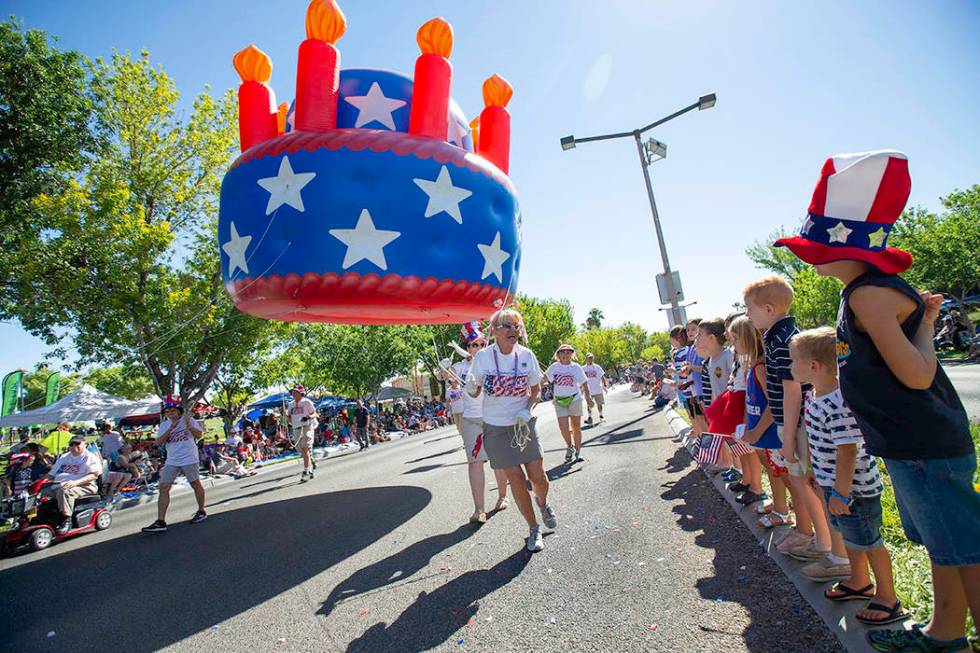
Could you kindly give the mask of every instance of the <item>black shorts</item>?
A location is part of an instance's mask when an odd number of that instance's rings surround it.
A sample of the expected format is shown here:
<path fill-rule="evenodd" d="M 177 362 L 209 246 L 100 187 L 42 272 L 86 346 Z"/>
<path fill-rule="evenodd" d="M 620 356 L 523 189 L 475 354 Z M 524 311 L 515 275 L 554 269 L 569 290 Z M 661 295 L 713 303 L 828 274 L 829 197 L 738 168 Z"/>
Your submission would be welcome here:
<path fill-rule="evenodd" d="M 704 411 L 699 399 L 692 397 L 686 399 L 686 404 L 689 414 L 693 417 L 701 415 L 704 415 Z"/>

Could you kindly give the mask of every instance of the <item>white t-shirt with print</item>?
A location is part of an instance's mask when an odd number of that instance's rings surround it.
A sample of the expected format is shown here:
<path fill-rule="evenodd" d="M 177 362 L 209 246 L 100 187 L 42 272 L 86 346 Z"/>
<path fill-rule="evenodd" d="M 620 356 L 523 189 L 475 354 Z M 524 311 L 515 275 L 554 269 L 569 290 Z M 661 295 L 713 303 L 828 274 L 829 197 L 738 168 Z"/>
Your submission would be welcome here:
<path fill-rule="evenodd" d="M 467 393 L 460 387 L 454 389 L 448 381 L 446 387 L 446 397 L 451 406 L 451 411 L 455 414 L 465 412 L 465 397 Z M 465 376 L 467 373 L 470 365 L 470 361 L 460 361 L 451 365 L 450 370 L 465 384 Z"/>
<path fill-rule="evenodd" d="M 581 385 L 587 383 L 587 378 L 582 366 L 577 363 L 572 363 L 565 365 L 559 362 L 553 362 L 546 371 L 545 375 L 551 383 L 553 387 L 553 392 L 555 397 L 564 397 L 573 396 L 579 393 Z"/>
<path fill-rule="evenodd" d="M 165 441 L 166 453 L 167 453 L 166 464 L 172 466 L 195 465 L 199 463 L 199 456 L 194 436 L 188 425 L 195 430 L 203 431 L 201 424 L 189 416 L 181 416 Z M 158 438 L 170 429 L 171 423 L 169 419 L 162 422 L 157 433 Z"/>
<path fill-rule="evenodd" d="M 290 425 L 294 428 L 299 429 L 306 428 L 315 429 L 318 424 L 317 411 L 312 401 L 308 398 L 304 396 L 297 402 L 290 402 L 288 412 L 290 419 Z M 310 418 L 308 422 L 302 421 L 305 416 Z"/>
<path fill-rule="evenodd" d="M 537 359 L 532 351 L 518 344 L 510 354 L 503 354 L 495 344 L 478 352 L 470 372 L 481 387 L 483 422 L 495 426 L 511 426 L 515 424 L 517 413 L 526 408 L 531 387 L 540 383 L 542 378 L 541 372 Z"/>
<path fill-rule="evenodd" d="M 86 450 L 81 455 L 77 456 L 66 453 L 59 457 L 49 473 L 54 477 L 55 482 L 74 481 L 92 473 L 101 474 L 102 470 L 102 463 L 98 455 Z"/>
<path fill-rule="evenodd" d="M 712 391 L 712 398 L 717 398 L 726 390 L 732 370 L 734 358 L 731 349 L 723 349 L 721 353 L 708 359 L 704 359 L 702 363 L 702 375 L 706 374 L 710 374 L 710 383 Z"/>
<path fill-rule="evenodd" d="M 117 431 L 110 431 L 101 437 L 101 447 L 104 455 L 109 458 L 113 457 L 122 447 L 125 443 L 123 438 Z"/>
<path fill-rule="evenodd" d="M 604 375 L 604 371 L 602 367 L 596 364 L 588 364 L 582 367 L 587 379 L 589 392 L 593 396 L 602 395 L 603 391 L 602 379 Z"/>

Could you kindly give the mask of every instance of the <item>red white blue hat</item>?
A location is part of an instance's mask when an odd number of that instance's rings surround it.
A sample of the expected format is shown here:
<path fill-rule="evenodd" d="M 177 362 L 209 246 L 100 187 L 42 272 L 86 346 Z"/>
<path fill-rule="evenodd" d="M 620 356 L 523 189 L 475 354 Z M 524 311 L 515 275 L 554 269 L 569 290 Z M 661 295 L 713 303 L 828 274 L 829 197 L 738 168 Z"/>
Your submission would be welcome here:
<path fill-rule="evenodd" d="M 461 327 L 461 334 L 463 341 L 467 344 L 479 339 L 484 339 L 485 337 L 482 330 L 482 323 L 479 321 L 470 321 L 465 323 Z"/>
<path fill-rule="evenodd" d="M 182 405 L 180 396 L 173 397 L 175 396 L 168 394 L 164 400 L 161 411 L 162 412 L 170 408 L 174 408 L 182 410 Z"/>
<path fill-rule="evenodd" d="M 301 384 L 296 384 L 291 390 L 291 392 L 297 392 L 305 396 L 307 392 L 305 386 Z"/>
<path fill-rule="evenodd" d="M 841 260 L 857 260 L 870 264 L 887 274 L 898 274 L 912 266 L 912 257 L 910 253 L 886 245 L 888 234 L 905 207 L 911 187 L 907 156 L 898 150 L 881 151 L 835 155 L 825 161 L 799 236 L 777 240 L 773 245 L 787 247 L 803 261 L 815 265 Z"/>

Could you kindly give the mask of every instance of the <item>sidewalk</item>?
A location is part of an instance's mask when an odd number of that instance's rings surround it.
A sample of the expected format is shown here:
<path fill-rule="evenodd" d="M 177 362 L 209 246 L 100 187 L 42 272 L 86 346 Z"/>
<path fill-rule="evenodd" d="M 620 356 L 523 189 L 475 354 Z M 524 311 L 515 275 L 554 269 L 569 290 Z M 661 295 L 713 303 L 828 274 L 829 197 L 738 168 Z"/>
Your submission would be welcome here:
<path fill-rule="evenodd" d="M 777 532 L 786 529 L 765 529 L 755 526 L 756 516 L 753 511 L 737 503 L 733 494 L 728 491 L 720 475 L 712 476 L 702 471 L 741 519 L 749 531 L 753 533 L 757 542 L 776 563 L 793 583 L 801 595 L 824 621 L 829 629 L 850 653 L 873 653 L 874 649 L 866 642 L 865 635 L 870 629 L 856 619 L 854 615 L 863 605 L 862 601 L 852 601 L 837 603 L 827 600 L 823 595 L 823 591 L 834 583 L 823 583 L 811 580 L 800 574 L 800 568 L 805 564 L 778 552 L 772 541 Z M 687 433 L 690 429 L 686 421 L 672 408 L 663 413 L 675 434 Z M 883 627 L 891 629 L 903 628 L 905 624 L 899 623 Z"/>

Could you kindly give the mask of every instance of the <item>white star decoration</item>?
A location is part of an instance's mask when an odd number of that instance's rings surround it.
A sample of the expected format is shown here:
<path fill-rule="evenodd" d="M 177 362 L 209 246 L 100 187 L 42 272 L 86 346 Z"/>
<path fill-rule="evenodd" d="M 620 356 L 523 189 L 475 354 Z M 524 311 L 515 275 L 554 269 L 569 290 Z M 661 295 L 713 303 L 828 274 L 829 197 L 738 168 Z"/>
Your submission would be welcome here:
<path fill-rule="evenodd" d="M 885 240 L 887 234 L 883 228 L 879 227 L 879 229 L 873 232 L 868 235 L 869 246 L 874 247 L 882 247 Z"/>
<path fill-rule="evenodd" d="M 447 166 L 443 165 L 435 181 L 418 178 L 413 179 L 414 183 L 428 195 L 428 202 L 425 212 L 424 217 L 428 218 L 436 215 L 441 212 L 445 212 L 459 224 L 463 222 L 459 207 L 459 203 L 472 195 L 472 191 L 459 187 L 454 187 Z"/>
<path fill-rule="evenodd" d="M 810 230 L 814 224 L 812 218 L 808 215 L 805 221 L 802 226 L 801 234 L 808 235 Z"/>
<path fill-rule="evenodd" d="M 833 242 L 846 243 L 849 236 L 853 230 L 844 226 L 843 222 L 839 222 L 836 226 L 831 229 L 827 229 L 830 236 L 829 242 Z"/>
<path fill-rule="evenodd" d="M 395 129 L 394 121 L 392 117 L 392 112 L 406 105 L 406 101 L 386 97 L 377 82 L 373 82 L 367 94 L 363 96 L 349 96 L 344 99 L 359 110 L 358 116 L 355 123 L 355 128 L 359 128 L 374 121 L 378 121 L 391 130 Z"/>
<path fill-rule="evenodd" d="M 383 270 L 387 270 L 387 264 L 383 250 L 385 246 L 400 236 L 401 232 L 381 230 L 376 229 L 368 209 L 363 209 L 360 215 L 356 225 L 353 229 L 332 229 L 328 232 L 347 246 L 347 251 L 342 266 L 345 270 L 362 260 L 366 259 Z"/>
<path fill-rule="evenodd" d="M 222 245 L 222 250 L 229 256 L 229 277 L 234 276 L 235 272 L 240 268 L 246 275 L 249 271 L 245 255 L 247 249 L 253 236 L 240 236 L 233 221 L 230 226 L 230 239 L 226 243 Z"/>
<path fill-rule="evenodd" d="M 284 204 L 288 205 L 301 212 L 305 211 L 300 191 L 316 176 L 316 172 L 294 173 L 287 156 L 284 156 L 280 164 L 277 176 L 259 179 L 257 183 L 271 194 L 266 208 L 266 216 Z"/>
<path fill-rule="evenodd" d="M 461 148 L 463 147 L 463 140 L 470 130 L 463 124 L 450 116 L 449 120 L 448 135 L 448 142 L 449 142 Z"/>
<path fill-rule="evenodd" d="M 484 266 L 481 279 L 485 279 L 491 275 L 495 275 L 501 284 L 503 272 L 502 264 L 510 258 L 510 254 L 500 248 L 501 233 L 498 231 L 491 245 L 477 244 L 477 247 L 484 258 Z"/>

